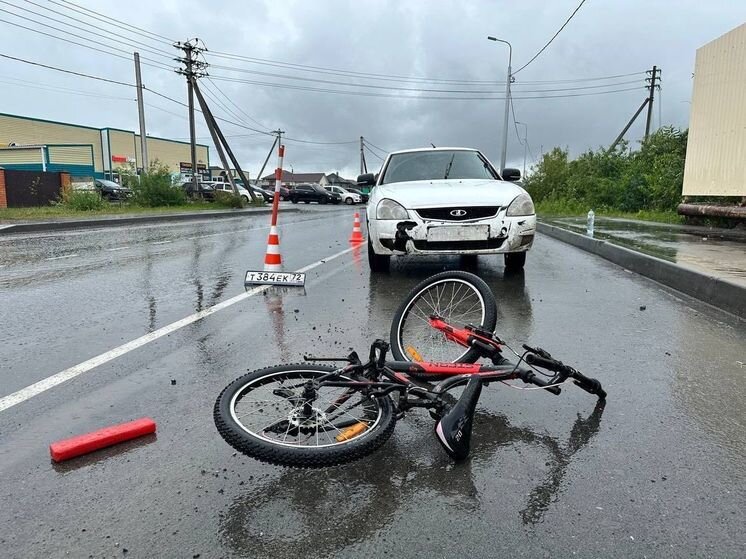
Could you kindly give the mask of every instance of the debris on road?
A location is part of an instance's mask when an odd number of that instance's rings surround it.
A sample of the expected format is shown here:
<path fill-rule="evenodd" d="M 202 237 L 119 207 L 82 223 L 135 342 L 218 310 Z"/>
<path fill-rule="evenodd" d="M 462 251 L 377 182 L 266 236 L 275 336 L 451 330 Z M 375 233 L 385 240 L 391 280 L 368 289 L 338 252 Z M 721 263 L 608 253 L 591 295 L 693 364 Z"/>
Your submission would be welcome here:
<path fill-rule="evenodd" d="M 50 454 L 53 461 L 58 462 L 66 460 L 142 436 L 154 433 L 156 429 L 156 423 L 148 417 L 100 429 L 96 431 L 55 442 L 50 445 Z"/>

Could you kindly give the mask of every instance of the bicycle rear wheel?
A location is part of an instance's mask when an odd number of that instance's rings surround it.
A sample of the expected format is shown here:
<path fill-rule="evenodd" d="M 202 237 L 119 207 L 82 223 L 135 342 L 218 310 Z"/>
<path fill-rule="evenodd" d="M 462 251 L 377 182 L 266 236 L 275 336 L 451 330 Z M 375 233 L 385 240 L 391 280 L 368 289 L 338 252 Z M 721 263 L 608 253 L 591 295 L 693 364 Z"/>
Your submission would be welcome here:
<path fill-rule="evenodd" d="M 236 450 L 259 460 L 285 466 L 306 467 L 321 467 L 344 463 L 363 457 L 380 447 L 392 434 L 396 420 L 393 410 L 393 403 L 389 397 L 376 398 L 364 396 L 358 389 L 347 387 L 319 387 L 314 385 L 315 380 L 335 370 L 331 367 L 298 364 L 272 367 L 255 371 L 237 379 L 224 389 L 215 403 L 214 418 L 219 434 Z M 348 377 L 339 377 L 339 380 L 353 380 Z M 313 395 L 306 392 L 311 386 Z"/>
<path fill-rule="evenodd" d="M 466 348 L 446 339 L 444 335 L 429 324 L 428 318 L 432 315 L 438 315 L 450 324 L 461 327 L 470 324 L 490 331 L 494 329 L 496 322 L 496 304 L 495 299 L 488 285 L 476 275 L 461 271 L 451 271 L 437 274 L 428 278 L 413 288 L 399 307 L 392 322 L 390 334 L 391 351 L 396 359 L 402 361 L 412 361 L 472 363 L 478 358 L 479 354 L 476 350 Z"/>

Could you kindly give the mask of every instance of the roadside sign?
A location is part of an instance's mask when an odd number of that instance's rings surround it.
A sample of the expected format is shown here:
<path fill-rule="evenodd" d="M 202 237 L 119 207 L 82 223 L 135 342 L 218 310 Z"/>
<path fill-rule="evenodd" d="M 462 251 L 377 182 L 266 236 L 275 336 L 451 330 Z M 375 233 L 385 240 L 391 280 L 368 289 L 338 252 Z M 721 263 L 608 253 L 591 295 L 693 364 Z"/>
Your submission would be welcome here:
<path fill-rule="evenodd" d="M 305 273 L 287 272 L 250 271 L 246 271 L 245 285 L 271 285 L 294 286 L 304 287 L 305 283 Z"/>

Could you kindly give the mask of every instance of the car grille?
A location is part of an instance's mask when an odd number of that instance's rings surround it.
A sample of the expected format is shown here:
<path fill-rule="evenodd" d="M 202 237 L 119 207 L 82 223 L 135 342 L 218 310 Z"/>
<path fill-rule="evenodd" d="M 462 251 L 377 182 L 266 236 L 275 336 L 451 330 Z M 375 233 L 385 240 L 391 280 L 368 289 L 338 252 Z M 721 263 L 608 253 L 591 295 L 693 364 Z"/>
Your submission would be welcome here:
<path fill-rule="evenodd" d="M 451 251 L 474 250 L 480 250 L 499 249 L 508 237 L 497 237 L 485 240 L 475 241 L 440 241 L 436 242 L 423 240 L 413 240 L 416 249 L 424 251 Z"/>
<path fill-rule="evenodd" d="M 486 207 L 482 206 L 474 207 L 462 206 L 460 207 L 432 208 L 415 210 L 421 218 L 428 220 L 451 221 L 464 221 L 494 217 L 501 208 L 497 206 L 493 207 Z M 464 215 L 454 215 L 450 212 L 461 213 Z"/>

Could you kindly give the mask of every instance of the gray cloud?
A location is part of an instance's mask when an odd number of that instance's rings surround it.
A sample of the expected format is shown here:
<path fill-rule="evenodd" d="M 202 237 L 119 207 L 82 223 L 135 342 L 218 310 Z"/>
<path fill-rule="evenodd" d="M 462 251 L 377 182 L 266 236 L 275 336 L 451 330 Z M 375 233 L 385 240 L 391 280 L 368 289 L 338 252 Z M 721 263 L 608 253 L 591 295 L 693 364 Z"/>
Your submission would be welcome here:
<path fill-rule="evenodd" d="M 486 35 L 496 35 L 513 42 L 515 70 L 549 39 L 577 4 L 577 0 L 530 1 L 343 1 L 285 2 L 270 1 L 162 2 L 131 0 L 127 5 L 81 0 L 80 4 L 168 37 L 182 40 L 197 36 L 213 51 L 354 71 L 460 80 L 505 80 L 507 47 L 486 40 Z M 517 119 L 528 124 L 528 138 L 534 156 L 556 145 L 568 147 L 573 154 L 611 142 L 646 95 L 639 76 L 640 91 L 557 99 L 526 99 L 524 91 L 592 84 L 532 85 L 524 82 L 586 78 L 643 71 L 656 64 L 663 69 L 662 124 L 687 125 L 695 49 L 745 21 L 746 4 L 727 0 L 662 2 L 589 0 L 555 42 L 532 64 L 517 75 L 513 93 Z M 309 73 L 216 58 L 206 52 L 216 84 L 244 111 L 270 129 L 282 127 L 290 137 L 327 142 L 356 140 L 361 134 L 386 150 L 430 144 L 475 146 L 485 151 L 493 161 L 499 160 L 503 102 L 499 100 L 462 101 L 353 96 L 275 88 L 218 81 L 219 75 L 321 88 L 348 89 L 338 85 L 278 79 L 215 68 L 220 64 L 273 73 L 368 84 L 439 89 L 462 89 L 460 85 L 397 83 Z M 0 59 L 3 92 L 4 112 L 92 125 L 137 129 L 137 113 L 132 89 L 61 74 Z M 0 23 L 4 40 L 0 52 L 50 64 L 130 82 L 134 81 L 132 63 Z M 356 143 L 329 146 L 288 142 L 286 159 L 296 171 L 341 171 L 350 176 L 357 172 L 359 155 Z M 186 109 L 146 92 L 148 132 L 156 136 L 187 138 Z M 231 124 L 223 126 L 242 162 L 255 174 L 272 140 Z M 165 70 L 144 66 L 145 85 L 185 102 L 186 88 L 183 78 Z M 15 80 L 26 80 L 42 85 L 128 99 L 77 97 L 66 92 L 32 89 Z M 523 151 L 512 128 L 509 135 L 509 164 L 521 167 Z M 641 138 L 641 120 L 627 135 L 633 141 Z M 210 143 L 205 125 L 197 125 L 201 143 Z M 504 85 L 478 87 L 493 90 L 494 97 L 503 95 Z M 165 44 L 147 42 L 176 56 L 178 52 Z M 407 92 L 348 88 L 403 96 Z M 236 119 L 215 105 L 214 112 L 230 120 Z M 378 167 L 379 161 L 368 153 L 369 167 Z M 19 0 L 11 0 L 18 5 L 42 11 Z M 171 65 L 167 58 L 151 57 Z M 2 19 L 19 21 L 4 13 Z"/>

